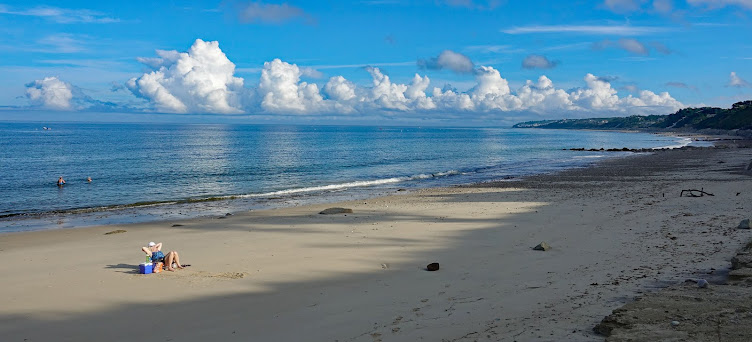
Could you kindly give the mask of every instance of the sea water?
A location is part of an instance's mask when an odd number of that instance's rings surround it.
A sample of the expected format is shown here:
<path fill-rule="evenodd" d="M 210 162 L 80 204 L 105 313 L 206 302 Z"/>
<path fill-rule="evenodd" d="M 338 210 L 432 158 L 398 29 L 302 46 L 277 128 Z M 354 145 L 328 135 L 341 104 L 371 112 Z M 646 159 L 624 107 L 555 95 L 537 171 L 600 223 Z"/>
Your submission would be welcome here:
<path fill-rule="evenodd" d="M 588 165 L 601 158 L 623 156 L 629 152 L 593 152 L 564 150 L 571 148 L 637 148 L 678 147 L 690 142 L 686 139 L 651 134 L 592 131 L 487 128 L 317 126 L 193 124 L 105 124 L 57 123 L 47 128 L 38 123 L 0 123 L 0 232 L 72 227 L 100 224 L 170 219 L 223 214 L 237 211 L 370 197 L 404 189 L 447 186 L 506 179 Z M 67 183 L 60 187 L 55 183 L 61 175 Z"/>

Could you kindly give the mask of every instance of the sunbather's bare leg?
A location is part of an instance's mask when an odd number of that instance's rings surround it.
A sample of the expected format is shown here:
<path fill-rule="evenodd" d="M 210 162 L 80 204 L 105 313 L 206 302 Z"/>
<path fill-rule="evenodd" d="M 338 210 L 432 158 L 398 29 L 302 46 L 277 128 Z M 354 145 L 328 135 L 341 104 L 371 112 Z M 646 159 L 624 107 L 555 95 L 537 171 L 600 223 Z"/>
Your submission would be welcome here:
<path fill-rule="evenodd" d="M 178 268 L 180 269 L 184 268 L 181 264 L 179 260 L 179 257 L 178 252 L 174 251 L 169 252 L 174 255 L 174 261 Z"/>
<path fill-rule="evenodd" d="M 164 260 L 165 264 L 165 268 L 166 267 L 168 271 L 174 271 L 174 269 L 172 266 L 173 257 L 173 253 L 171 252 L 166 255 Z"/>

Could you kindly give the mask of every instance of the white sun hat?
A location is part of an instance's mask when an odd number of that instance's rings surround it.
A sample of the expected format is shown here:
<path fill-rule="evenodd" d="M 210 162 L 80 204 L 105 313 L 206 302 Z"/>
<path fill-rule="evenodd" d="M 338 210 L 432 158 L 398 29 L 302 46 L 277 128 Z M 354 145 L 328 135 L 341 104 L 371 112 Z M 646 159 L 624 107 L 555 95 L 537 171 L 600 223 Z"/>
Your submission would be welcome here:
<path fill-rule="evenodd" d="M 151 247 L 155 246 L 157 244 L 154 242 L 149 242 L 148 246 Z"/>

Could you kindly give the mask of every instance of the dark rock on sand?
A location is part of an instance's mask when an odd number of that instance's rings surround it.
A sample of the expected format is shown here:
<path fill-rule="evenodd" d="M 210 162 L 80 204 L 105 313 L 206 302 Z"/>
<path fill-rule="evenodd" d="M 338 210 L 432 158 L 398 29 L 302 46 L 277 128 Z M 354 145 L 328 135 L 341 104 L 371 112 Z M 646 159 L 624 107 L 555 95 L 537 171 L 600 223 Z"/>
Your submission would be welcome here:
<path fill-rule="evenodd" d="M 353 213 L 353 210 L 348 208 L 334 207 L 333 208 L 329 208 L 322 211 L 318 214 L 328 215 L 333 214 L 352 213 Z"/>
<path fill-rule="evenodd" d="M 737 228 L 740 229 L 750 229 L 750 219 L 743 219 L 739 224 Z"/>
<path fill-rule="evenodd" d="M 116 234 L 123 233 L 127 232 L 128 231 L 121 229 L 117 229 L 119 230 L 116 230 L 104 233 L 104 235 Z"/>
<path fill-rule="evenodd" d="M 534 247 L 533 246 L 533 250 L 547 251 L 551 249 L 550 245 L 549 245 L 545 242 L 541 242 L 541 243 Z"/>
<path fill-rule="evenodd" d="M 431 263 L 427 265 L 426 268 L 427 271 L 435 271 L 439 270 L 439 263 Z"/>

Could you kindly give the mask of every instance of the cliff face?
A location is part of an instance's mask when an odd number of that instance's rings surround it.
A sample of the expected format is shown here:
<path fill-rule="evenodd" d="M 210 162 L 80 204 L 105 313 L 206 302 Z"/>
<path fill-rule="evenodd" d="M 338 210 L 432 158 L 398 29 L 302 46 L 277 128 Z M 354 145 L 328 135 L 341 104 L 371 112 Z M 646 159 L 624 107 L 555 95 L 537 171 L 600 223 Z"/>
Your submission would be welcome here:
<path fill-rule="evenodd" d="M 734 103 L 730 109 L 712 107 L 690 108 L 682 109 L 673 114 L 667 115 L 634 116 L 624 117 L 582 119 L 573 119 L 534 121 L 519 123 L 512 127 L 519 128 L 541 128 L 564 129 L 656 129 L 660 130 L 683 129 L 690 129 L 694 130 L 707 129 L 734 130 L 752 130 L 752 100 Z"/>

